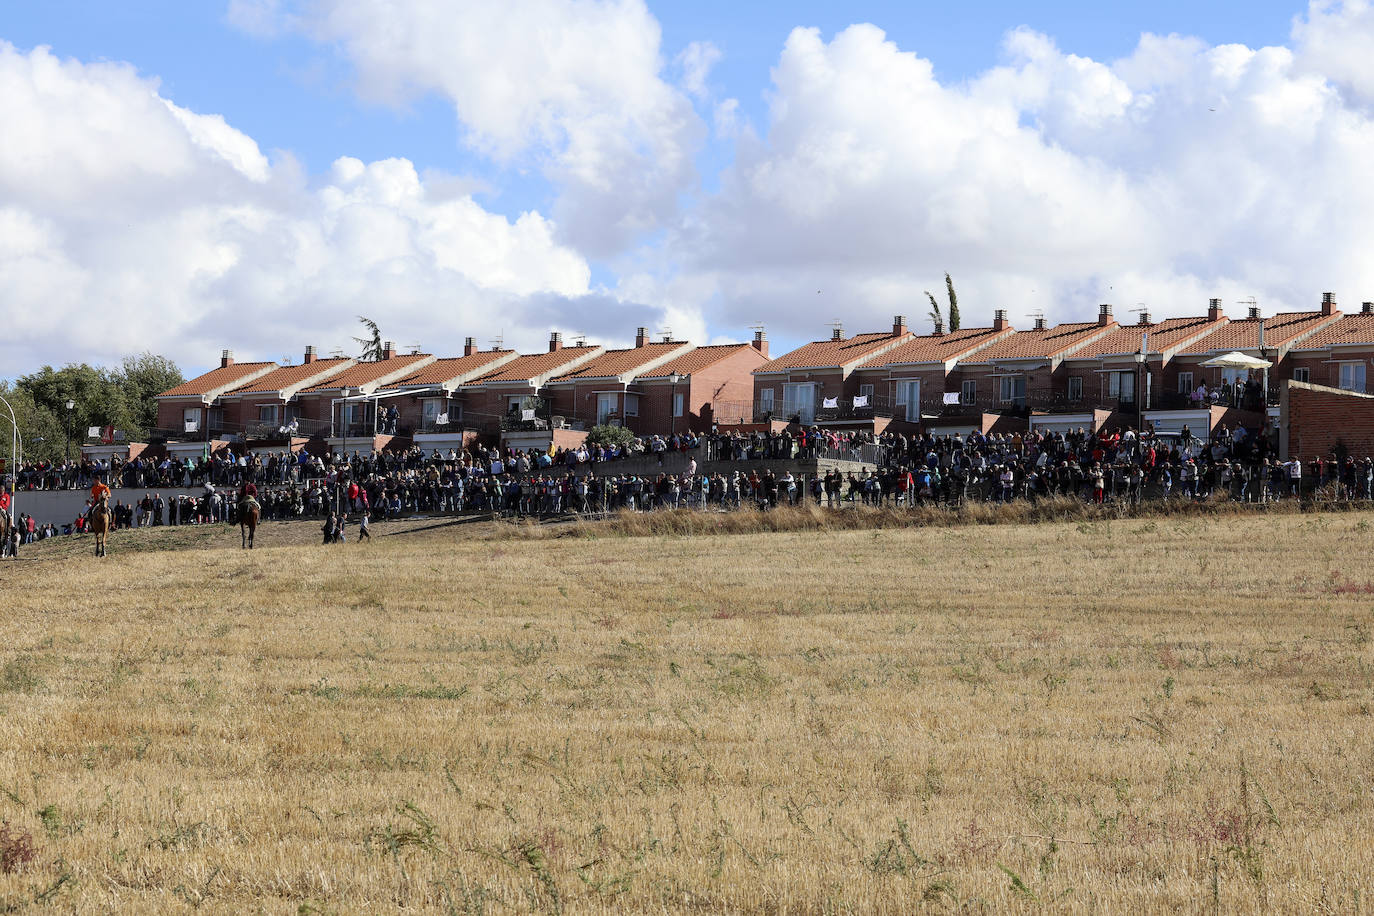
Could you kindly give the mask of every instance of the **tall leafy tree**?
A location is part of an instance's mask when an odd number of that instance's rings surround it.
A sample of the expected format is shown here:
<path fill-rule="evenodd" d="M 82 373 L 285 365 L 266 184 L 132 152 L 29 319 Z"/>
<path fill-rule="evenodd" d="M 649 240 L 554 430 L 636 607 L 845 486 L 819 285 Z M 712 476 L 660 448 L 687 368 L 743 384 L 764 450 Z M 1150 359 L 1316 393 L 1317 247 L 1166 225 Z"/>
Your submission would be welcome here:
<path fill-rule="evenodd" d="M 114 372 L 118 384 L 123 392 L 135 425 L 141 428 L 155 427 L 157 420 L 157 395 L 182 383 L 185 379 L 176 364 L 165 357 L 146 351 L 136 356 L 125 357 L 120 368 Z"/>
<path fill-rule="evenodd" d="M 358 316 L 366 331 L 367 336 L 353 338 L 362 348 L 359 359 L 363 361 L 378 361 L 382 359 L 383 351 L 383 344 L 382 335 L 376 322 L 363 316 Z"/>
<path fill-rule="evenodd" d="M 950 274 L 946 272 L 945 277 L 948 299 L 948 305 L 949 327 L 951 331 L 957 331 L 960 327 L 960 316 L 957 297 L 954 285 Z"/>
<path fill-rule="evenodd" d="M 928 291 L 925 292 L 931 304 L 931 310 L 928 315 L 933 325 L 935 333 L 943 333 L 944 327 L 944 320 L 940 306 L 932 294 Z"/>

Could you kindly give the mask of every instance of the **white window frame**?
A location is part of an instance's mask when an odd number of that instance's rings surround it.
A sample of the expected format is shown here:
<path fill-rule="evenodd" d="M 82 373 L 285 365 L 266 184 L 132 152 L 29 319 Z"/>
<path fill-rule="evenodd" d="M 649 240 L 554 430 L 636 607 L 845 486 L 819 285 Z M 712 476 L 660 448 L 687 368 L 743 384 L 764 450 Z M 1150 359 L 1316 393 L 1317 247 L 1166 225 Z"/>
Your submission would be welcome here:
<path fill-rule="evenodd" d="M 761 412 L 770 413 L 774 411 L 775 397 L 775 389 L 771 387 L 759 389 L 759 405 Z"/>
<path fill-rule="evenodd" d="M 507 397 L 507 414 L 519 414 L 523 402 L 527 396 L 525 395 L 512 395 Z"/>
<path fill-rule="evenodd" d="M 440 414 L 445 412 L 442 406 L 444 398 L 425 398 L 421 400 L 421 409 L 422 423 L 427 426 L 433 425 Z"/>
<path fill-rule="evenodd" d="M 1341 361 L 1337 363 L 1337 371 L 1338 387 L 1342 390 L 1363 393 L 1367 392 L 1367 375 L 1366 366 L 1363 360 L 1357 361 Z M 1358 374 L 1353 370 L 1358 369 Z"/>
<path fill-rule="evenodd" d="M 1297 367 L 1293 369 L 1293 373 L 1292 380 L 1300 382 L 1310 382 L 1310 376 L 1311 372 L 1309 367 Z"/>
<path fill-rule="evenodd" d="M 1178 374 L 1177 390 L 1179 394 L 1187 395 L 1191 395 L 1195 388 L 1194 379 L 1194 375 L 1192 371 L 1180 371 Z"/>
<path fill-rule="evenodd" d="M 624 406 L 623 408 L 625 417 L 638 417 L 639 413 L 639 395 L 627 393 L 623 395 Z"/>
<path fill-rule="evenodd" d="M 1073 401 L 1083 400 L 1083 377 L 1080 375 L 1068 377 L 1067 392 L 1068 400 Z"/>
<path fill-rule="evenodd" d="M 675 419 L 684 416 L 685 394 L 680 392 L 673 392 L 672 415 Z"/>
<path fill-rule="evenodd" d="M 976 404 L 977 398 L 977 382 L 974 378 L 961 381 L 961 392 L 960 401 L 961 405 L 969 406 Z"/>
<path fill-rule="evenodd" d="M 618 413 L 618 400 L 616 392 L 602 392 L 596 394 L 597 425 L 605 425 L 612 415 Z"/>
<path fill-rule="evenodd" d="M 281 405 L 273 404 L 260 404 L 258 407 L 258 424 L 276 425 L 281 423 Z"/>
<path fill-rule="evenodd" d="M 910 422 L 915 422 L 920 420 L 921 381 L 917 379 L 898 379 L 896 383 L 896 405 L 906 407 L 906 419 Z"/>
<path fill-rule="evenodd" d="M 999 401 L 1003 404 L 1024 404 L 1026 399 L 1026 377 L 1022 375 L 1006 375 L 999 377 Z M 1019 387 L 1019 397 L 1017 393 Z"/>
<path fill-rule="evenodd" d="M 793 414 L 797 414 L 802 425 L 809 425 L 814 422 L 820 385 L 815 382 L 802 382 L 798 383 L 784 383 L 783 388 L 784 413 L 789 417 Z"/>
<path fill-rule="evenodd" d="M 874 384 L 861 384 L 859 387 L 859 397 L 868 397 L 870 400 L 870 405 L 874 394 Z"/>

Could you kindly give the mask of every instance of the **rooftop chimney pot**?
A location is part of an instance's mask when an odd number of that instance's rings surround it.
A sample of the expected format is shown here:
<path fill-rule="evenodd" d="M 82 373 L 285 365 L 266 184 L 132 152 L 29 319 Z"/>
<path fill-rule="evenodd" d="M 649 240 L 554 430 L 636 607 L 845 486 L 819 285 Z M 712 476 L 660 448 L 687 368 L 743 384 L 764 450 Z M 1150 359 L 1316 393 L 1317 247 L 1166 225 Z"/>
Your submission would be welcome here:
<path fill-rule="evenodd" d="M 1047 319 L 1042 316 L 1034 318 L 1034 329 L 1039 330 L 1047 330 Z"/>
<path fill-rule="evenodd" d="M 1367 301 L 1362 303 L 1362 313 L 1369 314 L 1374 314 L 1374 302 L 1369 302 Z"/>
<path fill-rule="evenodd" d="M 315 362 L 317 359 L 317 355 L 316 348 L 312 345 L 307 345 L 305 349 L 303 360 L 303 364 L 309 364 Z"/>
<path fill-rule="evenodd" d="M 471 356 L 477 352 L 477 347 L 475 343 L 475 338 L 466 336 L 464 346 L 464 356 Z"/>
<path fill-rule="evenodd" d="M 646 346 L 650 341 L 647 328 L 643 327 L 639 327 L 636 333 L 635 344 L 636 348 Z"/>
<path fill-rule="evenodd" d="M 832 331 L 832 341 L 843 341 L 844 336 L 842 327 L 835 327 Z"/>
<path fill-rule="evenodd" d="M 549 344 L 549 352 L 555 352 L 561 350 L 563 346 L 562 341 L 562 337 L 560 332 L 555 331 L 551 333 Z"/>
<path fill-rule="evenodd" d="M 1004 309 L 995 309 L 994 316 L 993 329 L 999 331 L 1004 330 L 1010 326 L 1007 317 L 1007 311 Z"/>
<path fill-rule="evenodd" d="M 1147 311 L 1143 311 L 1140 313 L 1139 324 L 1143 326 L 1150 325 L 1151 321 L 1150 313 Z"/>
<path fill-rule="evenodd" d="M 1260 307 L 1256 306 L 1250 306 L 1248 310 L 1248 318 L 1252 320 L 1257 320 L 1261 318 Z"/>
<path fill-rule="evenodd" d="M 767 358 L 769 354 L 769 348 L 766 333 L 762 330 L 756 330 L 754 336 L 751 346 L 758 351 L 763 357 Z"/>
<path fill-rule="evenodd" d="M 221 364 L 221 368 L 226 368 L 234 364 L 233 350 L 229 349 L 222 350 Z"/>
<path fill-rule="evenodd" d="M 395 357 L 395 349 L 394 342 L 388 341 L 383 343 L 382 349 L 381 358 L 382 360 L 389 360 Z"/>
<path fill-rule="evenodd" d="M 1332 292 L 1325 292 L 1323 294 L 1321 311 L 1323 315 L 1330 315 L 1334 313 L 1336 306 L 1335 294 Z"/>
<path fill-rule="evenodd" d="M 905 315 L 895 315 L 893 321 L 893 336 L 900 336 L 906 334 L 908 330 Z"/>
<path fill-rule="evenodd" d="M 1101 303 L 1099 309 L 1098 326 L 1107 326 L 1113 321 L 1113 308 L 1111 304 L 1107 303 Z"/>
<path fill-rule="evenodd" d="M 1221 302 L 1220 298 L 1209 299 L 1209 306 L 1207 315 L 1209 321 L 1217 321 L 1222 317 Z"/>

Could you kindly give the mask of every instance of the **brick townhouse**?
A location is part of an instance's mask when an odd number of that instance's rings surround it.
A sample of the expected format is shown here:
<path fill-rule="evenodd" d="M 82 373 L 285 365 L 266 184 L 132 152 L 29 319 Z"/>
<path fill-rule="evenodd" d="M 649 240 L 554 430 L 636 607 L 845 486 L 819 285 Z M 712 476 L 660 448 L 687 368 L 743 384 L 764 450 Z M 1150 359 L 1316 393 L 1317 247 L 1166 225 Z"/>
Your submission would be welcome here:
<path fill-rule="evenodd" d="M 552 332 L 547 352 L 521 355 L 460 386 L 464 426 L 488 433 L 499 432 L 503 418 L 518 416 L 527 398 L 540 398 L 542 390 L 549 380 L 569 373 L 605 352 L 605 347 L 598 345 L 564 347 L 561 332 Z"/>
<path fill-rule="evenodd" d="M 923 417 L 943 412 L 945 392 L 959 392 L 961 376 L 960 363 L 1015 333 L 1004 317 L 999 317 L 991 327 L 968 328 L 913 337 L 896 347 L 871 358 L 855 370 L 852 377 L 858 398 L 867 400 L 864 406 L 872 406 L 873 432 L 880 432 L 890 426 L 896 431 L 912 432 Z M 851 424 L 861 424 L 863 411 L 852 402 L 838 405 L 843 426 L 846 411 L 853 417 Z M 824 422 L 830 422 L 822 410 Z"/>
<path fill-rule="evenodd" d="M 220 401 L 225 429 L 248 438 L 257 438 L 265 434 L 275 435 L 276 430 L 302 416 L 297 396 L 300 391 L 323 381 L 355 364 L 356 360 L 344 358 L 318 359 L 314 346 L 306 348 L 302 364 L 281 366 L 221 396 Z M 317 425 L 301 423 L 301 434 L 308 436 L 317 430 Z"/>
<path fill-rule="evenodd" d="M 217 405 L 220 398 L 227 393 L 266 375 L 279 367 L 274 362 L 235 363 L 232 350 L 223 350 L 219 367 L 163 392 L 157 396 L 157 427 L 170 437 L 198 441 L 208 441 L 224 432 L 223 411 Z"/>
<path fill-rule="evenodd" d="M 638 397 L 638 423 L 631 428 L 652 432 L 708 431 L 717 421 L 717 412 L 723 409 L 727 415 L 723 422 L 739 422 L 736 406 L 751 403 L 753 388 L 753 371 L 767 361 L 767 340 L 759 331 L 753 343 L 737 343 L 697 347 L 637 376 L 632 390 Z"/>
<path fill-rule="evenodd" d="M 1043 318 L 1037 319 L 1031 329 L 1017 331 L 996 341 L 959 363 L 961 407 L 984 411 L 1020 411 L 1045 407 L 1057 403 L 1057 392 L 1066 388 L 1066 383 L 1061 379 L 1063 362 L 1098 340 L 1118 329 L 1110 304 L 1102 304 L 1096 322 L 1060 324 L 1050 327 Z M 1006 321 L 1005 310 L 997 310 L 998 320 Z"/>
<path fill-rule="evenodd" d="M 1324 293 L 1320 310 L 1282 313 L 1264 318 L 1257 307 L 1251 307 L 1246 318 L 1227 322 L 1208 334 L 1181 348 L 1163 372 L 1163 390 L 1182 394 L 1195 388 L 1202 382 L 1213 388 L 1225 381 L 1244 380 L 1250 374 L 1246 371 L 1204 367 L 1201 363 L 1228 352 L 1237 351 L 1274 362 L 1268 373 L 1271 390 L 1277 381 L 1292 375 L 1288 359 L 1289 351 L 1323 329 L 1336 323 L 1341 316 L 1332 293 Z"/>
<path fill-rule="evenodd" d="M 850 378 L 858 367 L 912 339 L 903 316 L 895 316 L 891 332 L 864 333 L 847 339 L 841 328 L 834 329 L 830 339 L 811 342 L 764 364 L 754 371 L 754 399 L 756 416 L 809 425 L 815 424 L 817 414 L 827 399 L 852 399 L 858 393 L 858 383 Z"/>
<path fill-rule="evenodd" d="M 638 377 L 694 350 L 692 343 L 667 339 L 657 343 L 650 341 L 646 328 L 638 328 L 633 348 L 607 350 L 569 372 L 549 380 L 545 387 L 550 413 L 564 418 L 567 423 L 589 429 L 596 425 L 622 425 L 633 430 L 642 428 L 640 413 L 642 391 L 636 384 Z"/>
<path fill-rule="evenodd" d="M 1374 303 L 1364 302 L 1359 313 L 1345 315 L 1290 346 L 1286 363 L 1270 373 L 1271 387 L 1285 379 L 1358 393 L 1370 393 L 1370 370 L 1374 363 Z"/>
<path fill-rule="evenodd" d="M 518 358 L 516 351 L 499 349 L 483 351 L 478 349 L 473 338 L 467 337 L 462 357 L 440 358 L 399 379 L 380 386 L 376 390 L 381 406 L 397 406 L 400 415 L 399 429 L 404 433 L 422 437 L 453 433 L 463 428 L 463 400 L 458 393 L 462 386 Z"/>

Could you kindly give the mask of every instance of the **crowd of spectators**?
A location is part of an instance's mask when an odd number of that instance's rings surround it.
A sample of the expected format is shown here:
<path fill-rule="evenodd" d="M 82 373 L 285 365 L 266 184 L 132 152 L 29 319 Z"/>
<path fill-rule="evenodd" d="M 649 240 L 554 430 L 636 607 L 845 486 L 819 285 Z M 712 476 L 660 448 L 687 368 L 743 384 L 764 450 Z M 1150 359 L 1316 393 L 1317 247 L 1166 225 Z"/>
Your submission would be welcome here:
<path fill-rule="evenodd" d="M 419 449 L 326 456 L 278 451 L 237 455 L 231 449 L 207 458 L 24 465 L 16 478 L 20 489 L 85 488 L 96 478 L 112 480 L 117 528 L 232 522 L 236 504 L 232 493 L 250 483 L 256 487 L 264 520 L 369 513 L 378 520 L 419 513 L 483 513 L 530 516 L 667 508 L 722 509 L 813 502 L 828 506 L 957 506 L 970 501 L 1000 502 L 1061 496 L 1099 503 L 1180 498 L 1266 502 L 1328 487 L 1337 498 L 1374 499 L 1374 460 L 1343 455 L 1279 461 L 1266 437 L 1222 425 L 1204 440 L 1186 429 L 1172 434 L 1120 430 L 951 436 L 841 433 L 825 430 L 649 436 L 619 446 L 597 445 L 547 451 L 486 447 L 425 452 Z M 859 470 L 807 475 L 772 463 L 788 459 L 843 457 L 860 463 Z M 38 525 L 21 514 L 19 526 L 24 541 L 80 529 L 80 519 L 60 528 Z M 156 487 L 200 488 L 197 494 L 163 497 Z M 630 458 L 644 459 L 631 472 L 616 465 Z"/>

